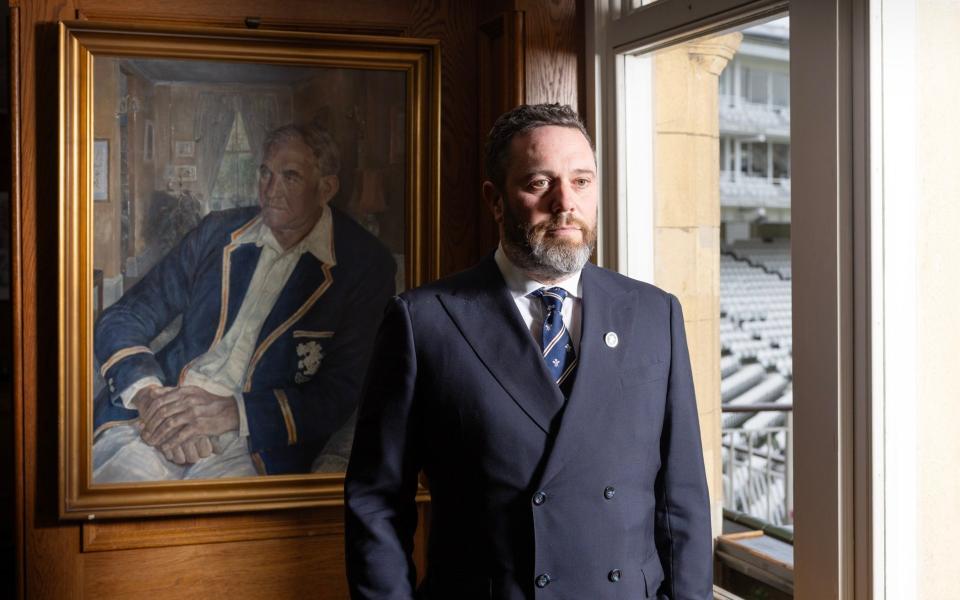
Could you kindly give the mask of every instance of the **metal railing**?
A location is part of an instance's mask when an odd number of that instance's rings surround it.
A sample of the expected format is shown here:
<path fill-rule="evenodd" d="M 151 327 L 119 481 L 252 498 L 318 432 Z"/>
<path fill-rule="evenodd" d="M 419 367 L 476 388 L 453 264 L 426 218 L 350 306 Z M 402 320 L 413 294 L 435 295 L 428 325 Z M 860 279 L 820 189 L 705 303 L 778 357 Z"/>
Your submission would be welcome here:
<path fill-rule="evenodd" d="M 792 404 L 763 403 L 748 405 L 722 407 L 722 413 L 740 413 L 785 412 L 786 417 L 784 425 L 755 428 L 731 428 L 722 430 L 721 444 L 724 488 L 724 508 L 741 512 L 764 520 L 774 525 L 788 525 L 793 523 L 793 467 Z"/>

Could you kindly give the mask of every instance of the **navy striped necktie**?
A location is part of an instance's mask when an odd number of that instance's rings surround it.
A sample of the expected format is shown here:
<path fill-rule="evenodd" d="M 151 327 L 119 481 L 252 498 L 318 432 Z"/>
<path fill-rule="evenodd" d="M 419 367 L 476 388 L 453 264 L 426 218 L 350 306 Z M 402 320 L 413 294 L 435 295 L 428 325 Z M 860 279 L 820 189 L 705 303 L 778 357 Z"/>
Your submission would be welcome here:
<path fill-rule="evenodd" d="M 554 381 L 567 393 L 567 387 L 563 383 L 571 381 L 570 377 L 575 368 L 577 361 L 570 334 L 563 321 L 561 311 L 563 302 L 567 295 L 566 289 L 558 287 L 536 289 L 531 295 L 539 297 L 545 309 L 541 342 L 542 353 L 548 369 Z"/>

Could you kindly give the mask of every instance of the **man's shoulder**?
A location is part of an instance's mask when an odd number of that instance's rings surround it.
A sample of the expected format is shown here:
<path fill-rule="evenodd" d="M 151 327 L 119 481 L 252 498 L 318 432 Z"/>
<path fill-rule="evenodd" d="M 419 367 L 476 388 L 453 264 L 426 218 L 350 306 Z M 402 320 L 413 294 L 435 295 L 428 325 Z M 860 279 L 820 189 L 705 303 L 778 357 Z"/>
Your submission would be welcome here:
<path fill-rule="evenodd" d="M 342 211 L 331 206 L 333 221 L 334 250 L 338 264 L 347 263 L 370 266 L 391 266 L 395 263 L 391 252 L 384 243 Z"/>
<path fill-rule="evenodd" d="M 180 242 L 181 247 L 190 247 L 203 251 L 215 251 L 231 243 L 234 238 L 253 224 L 259 213 L 259 207 L 253 206 L 212 211 L 203 217 L 198 225 L 187 234 Z"/>
<path fill-rule="evenodd" d="M 232 233 L 242 228 L 253 221 L 259 214 L 260 210 L 258 206 L 251 206 L 213 211 L 206 215 L 198 226 L 198 229 L 211 233 Z"/>
<path fill-rule="evenodd" d="M 631 292 L 637 294 L 641 297 L 668 301 L 672 297 L 670 293 L 652 284 L 637 280 L 612 270 L 588 263 L 584 268 L 585 281 L 595 281 L 614 292 Z"/>
<path fill-rule="evenodd" d="M 505 285 L 491 254 L 474 266 L 404 292 L 399 296 L 408 303 L 430 302 L 438 296 L 471 294 L 482 291 L 486 292 Z"/>
<path fill-rule="evenodd" d="M 631 306 L 637 315 L 644 315 L 657 321 L 668 322 L 676 315 L 682 315 L 679 299 L 673 294 L 652 284 L 636 280 L 625 275 L 591 265 L 589 272 L 585 269 L 584 281 L 592 281 L 594 286 L 602 288 L 606 291 L 606 295 L 596 296 L 616 306 Z M 590 292 L 585 285 L 584 290 L 585 302 L 590 302 Z"/>

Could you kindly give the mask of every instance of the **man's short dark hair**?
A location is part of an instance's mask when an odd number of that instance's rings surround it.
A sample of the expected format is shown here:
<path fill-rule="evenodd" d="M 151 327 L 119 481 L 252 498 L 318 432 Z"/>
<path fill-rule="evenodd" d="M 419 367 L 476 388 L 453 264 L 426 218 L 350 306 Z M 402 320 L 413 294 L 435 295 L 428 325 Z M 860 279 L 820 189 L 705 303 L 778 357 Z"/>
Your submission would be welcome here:
<path fill-rule="evenodd" d="M 315 122 L 305 124 L 290 124 L 282 126 L 269 132 L 263 144 L 264 157 L 268 154 L 275 145 L 296 139 L 301 141 L 311 149 L 316 159 L 321 175 L 338 175 L 340 168 L 340 154 L 338 146 L 331 136 L 322 126 Z"/>
<path fill-rule="evenodd" d="M 588 132 L 577 114 L 569 105 L 547 104 L 521 105 L 503 114 L 498 118 L 489 132 L 485 150 L 485 164 L 487 179 L 502 191 L 506 174 L 506 165 L 513 137 L 543 126 L 558 126 L 576 129 L 582 133 L 594 151 L 594 144 Z"/>

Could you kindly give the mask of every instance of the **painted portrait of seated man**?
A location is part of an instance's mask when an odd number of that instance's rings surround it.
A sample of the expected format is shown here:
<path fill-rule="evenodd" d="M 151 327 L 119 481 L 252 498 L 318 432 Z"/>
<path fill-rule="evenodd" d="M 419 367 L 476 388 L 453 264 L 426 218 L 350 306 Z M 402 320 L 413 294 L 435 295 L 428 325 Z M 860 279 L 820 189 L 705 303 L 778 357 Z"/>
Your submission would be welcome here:
<path fill-rule="evenodd" d="M 331 136 L 317 125 L 288 125 L 272 131 L 265 139 L 258 174 L 258 206 L 211 212 L 112 306 L 106 309 L 95 325 L 94 348 L 105 387 L 95 400 L 93 462 L 95 483 L 231 477 L 310 472 L 333 435 L 350 427 L 375 334 L 388 299 L 394 294 L 396 265 L 391 253 L 373 236 L 329 203 L 339 190 L 339 152 Z M 161 349 L 150 343 L 179 317 L 182 327 Z"/>

